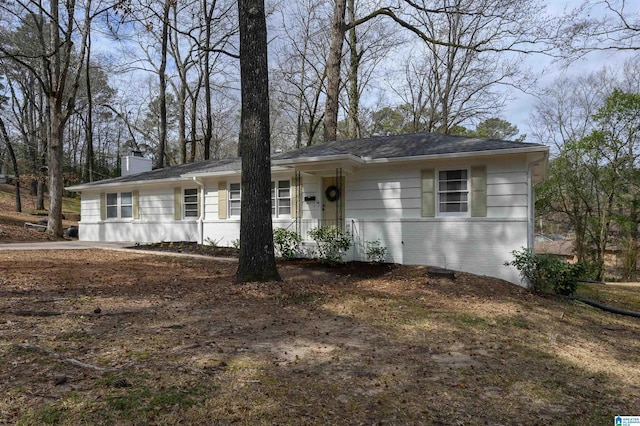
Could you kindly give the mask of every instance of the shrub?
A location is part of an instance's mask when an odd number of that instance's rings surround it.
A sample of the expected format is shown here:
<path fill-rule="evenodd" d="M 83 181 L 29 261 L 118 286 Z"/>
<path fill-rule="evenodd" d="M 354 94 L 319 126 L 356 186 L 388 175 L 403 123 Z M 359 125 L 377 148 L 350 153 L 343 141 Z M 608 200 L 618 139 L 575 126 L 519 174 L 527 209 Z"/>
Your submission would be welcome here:
<path fill-rule="evenodd" d="M 377 263 L 381 263 L 385 262 L 386 258 L 387 251 L 387 247 L 381 246 L 381 243 L 378 239 L 374 241 L 370 241 L 366 242 L 366 256 L 369 261 Z"/>
<path fill-rule="evenodd" d="M 514 266 L 520 273 L 521 278 L 529 283 L 530 288 L 536 292 L 552 292 L 560 295 L 567 296 L 571 295 L 575 292 L 579 279 L 583 276 L 585 269 L 581 263 L 571 264 L 561 260 L 558 256 L 547 254 L 534 254 L 529 248 L 522 248 L 520 251 L 516 250 L 512 252 L 515 260 L 505 263 L 506 266 Z"/>
<path fill-rule="evenodd" d="M 219 244 L 222 239 L 218 240 L 216 240 L 212 239 L 208 237 L 205 239 L 205 243 L 211 247 L 216 248 L 217 248 Z"/>
<path fill-rule="evenodd" d="M 283 228 L 278 228 L 274 230 L 274 244 L 276 249 L 282 258 L 289 259 L 299 256 L 299 247 L 302 240 L 299 234 L 294 231 L 290 231 Z"/>
<path fill-rule="evenodd" d="M 352 242 L 350 234 L 335 227 L 329 226 L 323 226 L 309 230 L 309 236 L 316 242 L 318 249 L 318 255 L 321 260 L 331 263 L 343 263 L 342 257 L 347 250 L 351 247 L 351 242 Z"/>
<path fill-rule="evenodd" d="M 236 239 L 231 242 L 234 249 L 238 250 L 240 249 L 240 239 Z"/>

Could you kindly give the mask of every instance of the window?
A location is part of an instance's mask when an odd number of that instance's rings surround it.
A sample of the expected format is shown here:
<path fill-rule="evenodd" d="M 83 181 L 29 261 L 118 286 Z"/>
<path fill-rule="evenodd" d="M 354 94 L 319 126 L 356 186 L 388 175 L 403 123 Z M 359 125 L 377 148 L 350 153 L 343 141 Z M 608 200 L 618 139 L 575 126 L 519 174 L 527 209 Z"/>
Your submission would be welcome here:
<path fill-rule="evenodd" d="M 133 218 L 133 198 L 131 192 L 122 192 L 120 198 L 121 202 L 120 209 L 120 218 Z"/>
<path fill-rule="evenodd" d="M 291 214 L 291 195 L 290 182 L 287 180 L 280 180 L 282 181 L 271 182 L 271 202 L 272 216 L 276 217 Z"/>
<path fill-rule="evenodd" d="M 124 192 L 122 193 L 106 193 L 106 219 L 119 218 L 133 218 L 133 192 Z"/>
<path fill-rule="evenodd" d="M 438 213 L 445 215 L 466 215 L 468 211 L 469 199 L 468 171 L 465 169 L 457 170 L 439 171 L 438 176 Z"/>
<path fill-rule="evenodd" d="M 198 218 L 198 190 L 194 188 L 195 189 L 184 189 L 183 201 L 184 209 L 184 218 Z"/>
<path fill-rule="evenodd" d="M 271 181 L 271 209 L 273 217 L 286 216 L 291 216 L 291 186 L 289 180 Z M 241 183 L 231 183 L 228 190 L 229 214 L 230 217 L 236 217 L 241 215 Z"/>
<path fill-rule="evenodd" d="M 229 185 L 229 212 L 230 216 L 240 216 L 241 208 L 241 183 L 233 183 Z"/>
<path fill-rule="evenodd" d="M 118 193 L 107 193 L 106 196 L 106 218 L 118 218 Z"/>

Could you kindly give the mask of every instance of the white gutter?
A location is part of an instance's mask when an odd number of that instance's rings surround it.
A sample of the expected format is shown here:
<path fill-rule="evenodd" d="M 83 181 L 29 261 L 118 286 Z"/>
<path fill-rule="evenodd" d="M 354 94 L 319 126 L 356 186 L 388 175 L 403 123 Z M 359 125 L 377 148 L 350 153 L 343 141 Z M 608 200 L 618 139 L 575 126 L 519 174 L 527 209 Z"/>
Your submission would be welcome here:
<path fill-rule="evenodd" d="M 203 223 L 205 212 L 205 197 L 204 184 L 196 178 L 194 175 L 193 180 L 199 188 L 201 196 L 200 197 L 200 212 L 199 216 L 197 220 L 198 226 L 198 239 L 197 243 L 201 245 L 203 244 L 203 237 L 204 229 Z"/>
<path fill-rule="evenodd" d="M 183 177 L 191 178 L 196 177 L 215 177 L 234 176 L 241 175 L 241 170 L 227 170 L 229 171 L 210 172 L 206 172 L 188 173 L 181 176 Z M 288 171 L 289 168 L 280 167 L 276 167 L 272 166 L 270 171 Z"/>
<path fill-rule="evenodd" d="M 534 153 L 543 153 L 543 158 L 547 155 L 549 148 L 545 146 L 530 147 L 477 151 L 471 151 L 443 154 L 432 154 L 416 156 L 408 156 L 385 158 L 360 157 L 352 154 L 339 154 L 324 156 L 307 157 L 277 160 L 272 160 L 272 164 L 277 165 L 297 165 L 311 163 L 327 163 L 344 160 L 349 160 L 359 164 L 380 164 L 401 162 L 433 160 L 462 158 L 471 157 Z"/>
<path fill-rule="evenodd" d="M 444 159 L 452 159 L 469 157 L 505 155 L 529 153 L 548 152 L 549 148 L 545 146 L 539 146 L 535 147 L 517 148 L 507 149 L 503 149 L 480 151 L 469 151 L 456 153 L 442 154 L 434 154 L 415 156 L 410 156 L 386 158 L 373 159 L 365 157 L 363 159 L 366 164 L 372 164 L 389 163 L 415 161 L 435 160 Z"/>
<path fill-rule="evenodd" d="M 332 155 L 323 156 L 307 157 L 300 157 L 289 159 L 272 160 L 272 164 L 277 165 L 292 164 L 296 165 L 308 163 L 312 163 L 325 162 L 327 163 L 344 160 L 347 160 L 355 162 L 359 164 L 364 164 L 368 161 L 366 159 L 352 154 L 336 154 Z"/>
<path fill-rule="evenodd" d="M 136 181 L 115 182 L 102 184 L 97 182 L 93 184 L 89 185 L 76 185 L 64 188 L 68 191 L 78 192 L 86 190 L 115 187 L 130 186 L 134 186 L 155 185 L 159 183 L 173 183 L 177 181 L 187 181 L 191 180 L 187 177 L 181 177 L 168 178 L 162 179 L 152 179 Z"/>

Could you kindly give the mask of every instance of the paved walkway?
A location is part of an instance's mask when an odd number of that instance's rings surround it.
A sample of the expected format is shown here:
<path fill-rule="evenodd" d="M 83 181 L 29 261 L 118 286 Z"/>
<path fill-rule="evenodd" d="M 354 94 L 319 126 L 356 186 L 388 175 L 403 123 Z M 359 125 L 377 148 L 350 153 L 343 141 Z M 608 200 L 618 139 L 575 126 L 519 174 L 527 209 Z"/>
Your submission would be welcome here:
<path fill-rule="evenodd" d="M 225 262 L 237 262 L 238 259 L 233 257 L 219 257 L 188 253 L 182 253 L 167 251 L 161 251 L 134 249 L 130 249 L 127 247 L 133 247 L 136 242 L 99 242 L 79 241 L 50 241 L 38 242 L 16 243 L 0 243 L 0 251 L 7 250 L 72 250 L 95 249 L 103 249 L 124 251 L 135 252 L 139 254 L 149 254 L 165 256 L 186 257 L 190 257 L 214 260 Z"/>
<path fill-rule="evenodd" d="M 66 250 L 89 249 L 97 248 L 106 249 L 125 249 L 123 248 L 134 246 L 135 242 L 100 242 L 78 241 L 46 241 L 42 242 L 34 242 L 18 243 L 0 244 L 0 251 L 5 250 Z"/>

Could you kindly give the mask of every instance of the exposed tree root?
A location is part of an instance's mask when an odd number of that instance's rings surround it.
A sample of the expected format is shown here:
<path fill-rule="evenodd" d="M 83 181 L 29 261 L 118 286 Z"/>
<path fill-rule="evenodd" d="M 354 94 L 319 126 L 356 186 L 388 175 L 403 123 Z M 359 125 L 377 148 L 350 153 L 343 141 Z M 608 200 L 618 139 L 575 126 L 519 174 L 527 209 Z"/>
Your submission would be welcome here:
<path fill-rule="evenodd" d="M 56 358 L 73 365 L 82 368 L 89 369 L 102 372 L 116 370 L 115 368 L 106 368 L 84 363 L 75 359 L 67 357 L 61 354 L 35 345 L 29 344 L 17 344 L 13 346 L 15 347 L 30 350 L 49 356 Z"/>
<path fill-rule="evenodd" d="M 20 310 L 18 311 L 8 311 L 4 313 L 9 314 L 10 314 L 18 316 L 32 316 L 43 317 L 58 316 L 63 314 L 61 312 L 51 311 L 34 311 Z"/>

